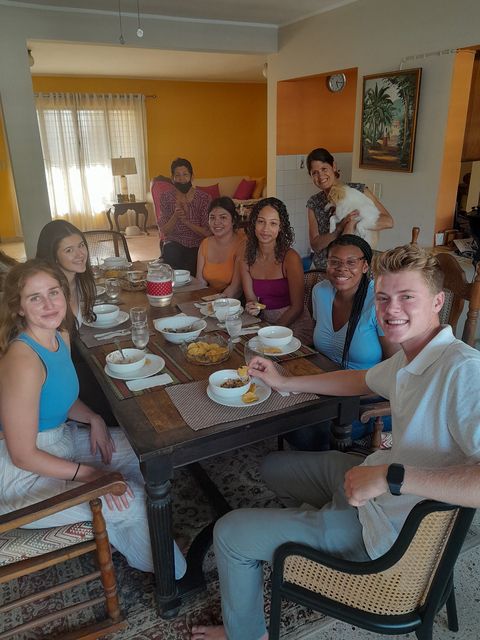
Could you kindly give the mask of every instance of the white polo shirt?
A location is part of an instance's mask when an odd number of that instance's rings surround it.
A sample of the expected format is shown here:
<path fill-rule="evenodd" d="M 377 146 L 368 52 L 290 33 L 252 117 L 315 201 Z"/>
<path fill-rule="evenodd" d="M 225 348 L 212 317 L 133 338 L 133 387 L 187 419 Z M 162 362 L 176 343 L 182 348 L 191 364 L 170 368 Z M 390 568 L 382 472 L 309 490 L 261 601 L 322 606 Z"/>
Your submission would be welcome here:
<path fill-rule="evenodd" d="M 400 351 L 389 359 L 380 363 L 369 370 L 366 375 L 366 382 L 369 388 L 390 401 L 392 412 L 392 449 L 379 451 L 368 456 L 363 464 L 369 466 L 394 463 L 431 468 L 480 462 L 480 353 L 454 337 L 450 326 L 446 325 L 411 362 L 407 363 L 404 353 Z M 383 554 L 392 546 L 408 514 L 416 503 L 424 498 L 410 495 L 394 496 L 387 492 L 357 509 L 363 529 L 364 542 L 370 558 L 376 558 Z"/>

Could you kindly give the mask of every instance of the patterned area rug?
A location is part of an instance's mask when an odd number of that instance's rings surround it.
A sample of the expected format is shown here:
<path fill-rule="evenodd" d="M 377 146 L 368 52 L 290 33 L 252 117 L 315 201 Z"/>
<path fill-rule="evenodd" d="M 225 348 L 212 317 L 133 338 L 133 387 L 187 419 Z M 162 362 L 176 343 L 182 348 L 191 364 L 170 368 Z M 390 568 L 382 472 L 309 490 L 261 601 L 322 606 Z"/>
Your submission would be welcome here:
<path fill-rule="evenodd" d="M 188 640 L 192 624 L 218 624 L 221 619 L 218 580 L 213 553 L 210 551 L 205 558 L 204 569 L 207 581 L 207 590 L 185 602 L 178 617 L 172 621 L 164 621 L 156 615 L 153 591 L 153 576 L 131 569 L 120 554 L 115 553 L 114 558 L 122 608 L 128 621 L 128 628 L 107 637 L 113 640 Z M 279 502 L 260 480 L 258 472 L 259 463 L 269 451 L 276 448 L 276 441 L 272 440 L 217 457 L 202 464 L 232 507 L 257 506 L 279 506 Z M 174 529 L 190 541 L 212 519 L 212 510 L 188 470 L 176 471 L 174 486 Z M 34 577 L 16 580 L 6 585 L 0 585 L 0 603 L 5 603 L 17 597 L 29 594 L 47 585 L 57 584 L 82 573 L 93 560 L 89 557 L 83 557 L 44 571 Z M 284 603 L 282 607 L 282 640 L 313 640 L 319 632 L 334 623 L 323 615 L 290 603 Z M 101 593 L 96 581 L 50 598 L 49 604 L 39 601 L 19 612 L 0 615 L 0 627 L 2 631 L 34 617 L 44 615 L 66 604 L 70 605 Z M 15 636 L 15 640 L 34 640 L 62 635 L 65 631 L 85 623 L 95 615 L 103 617 L 103 607 L 95 611 L 85 610 L 66 623 L 58 622 L 43 630 L 43 635 L 33 632 Z M 480 523 L 477 517 L 466 541 L 465 548 L 469 549 L 480 544 Z M 265 596 L 267 621 L 269 614 L 269 567 L 265 567 Z"/>

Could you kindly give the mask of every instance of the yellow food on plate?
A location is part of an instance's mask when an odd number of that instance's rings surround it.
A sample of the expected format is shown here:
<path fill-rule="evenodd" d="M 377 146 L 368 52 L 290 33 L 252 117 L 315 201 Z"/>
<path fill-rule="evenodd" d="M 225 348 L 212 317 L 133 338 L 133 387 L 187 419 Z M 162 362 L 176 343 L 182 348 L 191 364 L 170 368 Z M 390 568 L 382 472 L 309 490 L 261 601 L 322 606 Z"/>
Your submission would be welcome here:
<path fill-rule="evenodd" d="M 282 353 L 282 352 L 281 348 L 272 346 L 273 347 L 268 347 L 262 346 L 260 348 L 264 354 L 278 354 Z"/>
<path fill-rule="evenodd" d="M 254 304 L 257 308 L 261 310 L 266 309 L 266 305 L 259 302 L 254 302 Z"/>
<path fill-rule="evenodd" d="M 248 369 L 247 365 L 245 365 L 238 368 L 237 371 L 238 376 L 242 378 L 248 377 Z"/>
<path fill-rule="evenodd" d="M 252 383 L 249 388 L 247 392 L 245 392 L 242 396 L 242 401 L 247 404 L 255 402 L 259 399 L 255 392 L 256 391 L 256 387 L 255 383 Z"/>
<path fill-rule="evenodd" d="M 194 362 L 207 363 L 215 363 L 226 357 L 228 354 L 228 347 L 214 343 L 210 343 L 203 341 L 196 342 L 188 343 L 186 354 L 188 359 Z"/>

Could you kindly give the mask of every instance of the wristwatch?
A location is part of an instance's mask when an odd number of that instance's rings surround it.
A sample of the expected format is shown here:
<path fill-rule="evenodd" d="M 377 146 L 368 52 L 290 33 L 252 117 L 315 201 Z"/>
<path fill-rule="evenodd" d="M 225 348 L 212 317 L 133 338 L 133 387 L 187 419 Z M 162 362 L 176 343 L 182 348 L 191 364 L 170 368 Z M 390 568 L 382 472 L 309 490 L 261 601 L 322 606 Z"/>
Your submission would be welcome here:
<path fill-rule="evenodd" d="M 387 476 L 386 477 L 389 488 L 391 494 L 397 496 L 401 495 L 401 488 L 403 484 L 404 480 L 405 469 L 403 465 L 397 463 L 393 463 L 388 466 Z"/>

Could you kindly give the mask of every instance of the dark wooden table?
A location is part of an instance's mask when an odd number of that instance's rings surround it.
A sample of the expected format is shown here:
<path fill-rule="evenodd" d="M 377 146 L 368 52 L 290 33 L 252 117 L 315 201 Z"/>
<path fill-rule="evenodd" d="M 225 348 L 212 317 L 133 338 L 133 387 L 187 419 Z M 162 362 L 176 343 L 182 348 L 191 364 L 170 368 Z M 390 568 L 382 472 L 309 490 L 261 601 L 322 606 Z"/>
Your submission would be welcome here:
<path fill-rule="evenodd" d="M 120 232 L 118 217 L 124 214 L 129 210 L 133 210 L 135 213 L 135 224 L 139 227 L 139 214 L 144 215 L 143 231 L 148 234 L 147 227 L 148 211 L 146 207 L 146 201 L 135 202 L 130 202 L 114 203 L 105 211 L 109 224 L 110 230 L 113 230 L 113 226 L 111 218 L 111 214 L 113 211 L 113 214 L 116 230 Z"/>
<path fill-rule="evenodd" d="M 146 487 L 147 507 L 156 578 L 156 598 L 159 614 L 163 617 L 172 617 L 178 613 L 182 594 L 198 591 L 204 584 L 201 566 L 201 559 L 210 541 L 212 526 L 191 546 L 187 559 L 187 575 L 179 582 L 175 582 L 172 534 L 171 485 L 174 469 L 188 465 L 193 465 L 198 473 L 199 466 L 193 464 L 210 457 L 306 426 L 315 425 L 325 421 L 335 420 L 339 424 L 350 424 L 358 415 L 359 398 L 320 396 L 316 399 L 279 411 L 249 417 L 232 422 L 194 431 L 185 423 L 163 387 L 133 398 L 118 400 L 113 393 L 103 372 L 91 362 L 91 355 L 111 352 L 115 347 L 110 343 L 89 349 L 78 339 L 79 350 L 91 367 L 112 406 L 113 413 L 126 434 L 139 460 Z M 209 290 L 175 293 L 170 306 L 161 308 L 150 307 L 143 292 L 122 293 L 122 309 L 128 310 L 132 306 L 146 305 L 149 309 L 149 320 L 179 312 L 174 304 L 198 299 Z M 196 380 L 206 379 L 214 370 L 239 367 L 244 361 L 234 350 L 227 362 L 211 366 L 201 366 L 186 362 L 178 346 L 165 342 L 165 347 L 173 357 L 181 359 L 183 365 Z M 281 364 L 294 375 L 318 373 L 323 362 L 318 355 L 285 361 Z M 228 505 L 219 498 L 217 510 L 220 514 L 228 510 Z M 198 482 L 209 484 L 199 471 Z M 126 339 L 121 346 L 132 345 Z M 157 333 L 159 341 L 164 339 Z"/>

